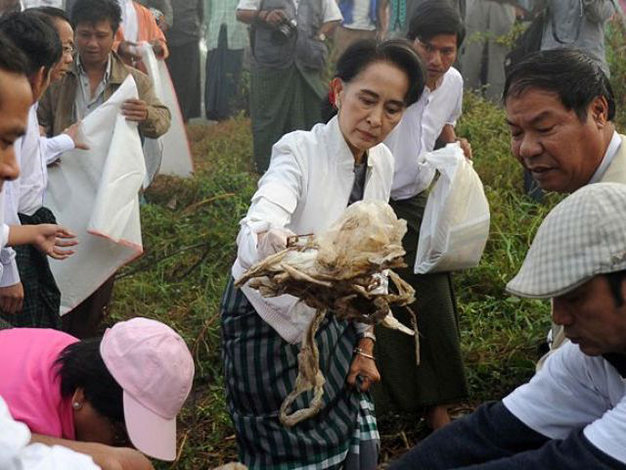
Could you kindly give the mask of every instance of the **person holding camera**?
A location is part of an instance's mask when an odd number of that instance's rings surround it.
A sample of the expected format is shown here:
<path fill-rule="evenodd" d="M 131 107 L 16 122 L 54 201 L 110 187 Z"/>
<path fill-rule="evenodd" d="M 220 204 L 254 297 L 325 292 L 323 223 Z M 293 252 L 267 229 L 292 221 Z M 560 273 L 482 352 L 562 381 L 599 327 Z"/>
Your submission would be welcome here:
<path fill-rule="evenodd" d="M 342 17 L 336 1 L 330 0 L 240 0 L 237 9 L 237 20 L 251 25 L 250 37 L 253 60 L 250 99 L 250 108 L 252 124 L 254 156 L 257 171 L 263 174 L 269 165 L 272 145 L 283 135 L 294 130 L 308 130 L 315 124 L 321 121 L 321 106 L 327 90 L 321 79 L 321 73 L 326 67 L 328 49 L 325 40 L 339 23 Z"/>

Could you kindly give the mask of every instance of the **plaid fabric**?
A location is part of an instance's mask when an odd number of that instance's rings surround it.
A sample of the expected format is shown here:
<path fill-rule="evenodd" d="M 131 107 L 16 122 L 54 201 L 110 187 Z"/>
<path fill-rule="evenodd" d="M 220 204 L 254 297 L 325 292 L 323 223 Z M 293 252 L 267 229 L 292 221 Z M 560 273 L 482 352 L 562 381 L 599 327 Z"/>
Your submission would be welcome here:
<path fill-rule="evenodd" d="M 409 412 L 421 412 L 424 407 L 461 401 L 467 397 L 468 391 L 460 347 L 458 316 L 451 279 L 449 273 L 435 273 L 423 275 L 414 274 L 412 268 L 397 269 L 397 274 L 415 288 L 417 301 L 410 306 L 417 315 L 420 343 L 421 363 L 417 367 L 415 359 L 415 345 L 413 337 L 380 326 L 376 327 L 377 341 L 374 349 L 382 381 L 373 387 L 373 395 L 379 415 L 390 411 Z M 414 265 L 420 226 L 427 199 L 426 192 L 409 199 L 400 201 L 391 201 L 391 205 L 398 217 L 407 220 L 408 230 L 403 240 L 403 246 L 406 251 L 405 261 L 410 268 Z M 394 309 L 394 315 L 407 326 L 411 328 L 409 316 L 404 308 Z"/>
<path fill-rule="evenodd" d="M 13 328 L 13 326 L 12 325 L 1 318 L 0 319 L 0 330 Z"/>
<path fill-rule="evenodd" d="M 272 146 L 285 134 L 297 130 L 310 130 L 316 123 L 321 122 L 321 109 L 322 101 L 326 91 L 321 81 L 320 74 L 316 72 L 304 72 L 294 65 L 286 69 L 272 69 L 257 67 L 252 70 L 251 84 L 250 107 L 252 126 L 254 154 L 257 170 L 260 174 L 265 172 L 269 166 Z"/>
<path fill-rule="evenodd" d="M 618 271 L 626 269 L 626 186 L 618 183 L 598 183 L 583 187 L 557 205 L 543 221 L 536 235 L 519 272 L 507 285 L 507 291 L 516 295 L 533 298 L 548 298 L 561 295 L 577 287 L 598 274 Z"/>
<path fill-rule="evenodd" d="M 236 20 L 236 11 L 239 0 L 204 0 L 205 4 L 205 17 L 207 20 L 207 25 L 205 37 L 208 51 L 218 48 L 220 28 L 225 25 L 228 33 L 227 38 L 227 48 L 231 50 L 242 50 L 249 45 L 249 38 L 246 25 Z"/>
<path fill-rule="evenodd" d="M 24 303 L 22 312 L 14 315 L 2 313 L 0 315 L 15 327 L 60 328 L 60 300 L 61 296 L 50 268 L 47 256 L 42 253 L 33 245 L 14 246 L 16 253 L 16 260 L 20 277 L 24 290 Z M 43 207 L 31 216 L 19 214 L 22 225 L 36 225 L 46 223 L 56 223 L 56 219 L 49 209 Z"/>
<path fill-rule="evenodd" d="M 345 466 L 351 470 L 374 469 L 377 463 L 378 435 L 373 405 L 369 396 L 348 388 L 345 381 L 357 339 L 354 326 L 331 317 L 323 322 L 316 336 L 320 354 L 320 365 L 326 379 L 324 390 L 324 404 L 319 414 L 288 429 L 279 423 L 278 412 L 284 398 L 293 388 L 297 373 L 297 355 L 301 346 L 287 343 L 266 323 L 262 320 L 239 289 L 235 289 L 231 278 L 226 288 L 222 301 L 222 347 L 227 403 L 236 431 L 241 462 L 252 468 L 293 469 L 321 469 Z M 300 397 L 293 406 L 300 409 L 308 404 L 312 393 Z"/>

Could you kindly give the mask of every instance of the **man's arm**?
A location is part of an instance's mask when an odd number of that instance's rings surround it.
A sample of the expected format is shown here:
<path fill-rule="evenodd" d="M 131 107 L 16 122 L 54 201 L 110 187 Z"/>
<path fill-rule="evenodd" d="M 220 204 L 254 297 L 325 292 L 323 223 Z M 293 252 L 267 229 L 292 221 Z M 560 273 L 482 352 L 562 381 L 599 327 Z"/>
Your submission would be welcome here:
<path fill-rule="evenodd" d="M 450 124 L 446 124 L 442 130 L 441 134 L 437 140 L 441 142 L 446 144 L 451 143 L 458 142 L 462 149 L 466 158 L 472 159 L 473 157 L 471 146 L 468 140 L 464 138 L 457 138 L 454 127 Z"/>
<path fill-rule="evenodd" d="M 31 443 L 41 443 L 50 446 L 59 445 L 73 450 L 77 452 L 91 456 L 94 462 L 104 470 L 153 470 L 153 466 L 145 456 L 135 449 L 108 446 L 103 444 L 87 442 L 82 442 L 69 440 L 36 434 L 32 434 Z"/>
<path fill-rule="evenodd" d="M 389 4 L 388 0 L 379 0 L 377 7 L 377 17 L 378 21 L 377 28 L 377 39 L 381 40 L 385 39 L 388 31 L 389 25 Z"/>
<path fill-rule="evenodd" d="M 392 464 L 390 470 L 412 470 L 423 469 L 433 470 L 465 467 L 510 457 L 516 453 L 539 448 L 547 442 L 548 438 L 534 431 L 518 419 L 500 402 L 496 402 L 483 405 L 470 415 L 453 422 L 434 433 L 406 454 L 399 460 Z"/>
<path fill-rule="evenodd" d="M 149 138 L 157 138 L 166 133 L 169 129 L 171 121 L 171 115 L 170 111 L 156 96 L 150 79 L 144 74 L 133 69 L 132 74 L 137 84 L 139 100 L 145 102 L 145 110 L 141 112 L 141 116 L 137 115 L 137 118 L 131 119 L 139 122 L 139 128 L 143 135 Z"/>

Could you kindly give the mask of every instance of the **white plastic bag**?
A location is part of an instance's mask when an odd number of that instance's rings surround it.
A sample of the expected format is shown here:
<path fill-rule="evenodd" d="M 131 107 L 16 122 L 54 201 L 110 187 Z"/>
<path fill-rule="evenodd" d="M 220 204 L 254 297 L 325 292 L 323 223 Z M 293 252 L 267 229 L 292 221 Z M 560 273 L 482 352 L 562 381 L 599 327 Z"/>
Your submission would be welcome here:
<path fill-rule="evenodd" d="M 448 144 L 445 148 L 426 154 L 426 161 L 440 172 L 439 178 L 430 192 L 420 230 L 414 272 L 420 274 L 431 272 L 443 272 L 460 270 L 476 266 L 480 260 L 489 234 L 490 216 L 489 207 L 480 178 L 473 168 L 472 162 L 467 160 L 458 144 Z"/>

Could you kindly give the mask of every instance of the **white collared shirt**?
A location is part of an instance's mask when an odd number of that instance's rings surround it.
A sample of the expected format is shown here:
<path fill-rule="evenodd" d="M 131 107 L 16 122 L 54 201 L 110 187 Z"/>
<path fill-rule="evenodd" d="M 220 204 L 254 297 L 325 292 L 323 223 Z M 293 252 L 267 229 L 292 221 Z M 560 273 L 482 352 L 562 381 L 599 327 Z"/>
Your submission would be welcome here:
<path fill-rule="evenodd" d="M 232 269 L 232 275 L 236 280 L 260 258 L 257 249 L 257 234 L 273 228 L 285 228 L 297 234 L 319 233 L 328 227 L 343 214 L 347 206 L 355 178 L 354 158 L 339 128 L 338 120 L 336 116 L 327 124 L 318 124 L 310 131 L 295 131 L 284 136 L 273 146 L 270 167 L 260 180 L 246 217 L 240 222 L 241 228 L 237 239 L 238 255 Z M 273 298 L 264 298 L 258 291 L 243 285 L 242 290 L 259 315 L 285 340 L 292 343 L 298 342 L 313 316 L 314 310 L 289 294 Z M 393 170 L 393 158 L 385 144 L 379 144 L 368 151 L 366 180 L 363 199 L 388 201 L 390 192 Z"/>
<path fill-rule="evenodd" d="M 601 162 L 596 171 L 587 184 L 591 184 L 601 182 L 607 170 L 611 164 L 619 149 L 621 145 L 621 138 L 617 131 L 614 131 L 611 140 L 603 158 Z"/>
<path fill-rule="evenodd" d="M 426 153 L 434 150 L 435 143 L 446 124 L 454 126 L 462 111 L 463 85 L 462 75 L 452 66 L 444 75 L 436 89 L 432 91 L 426 88 L 418 101 L 407 108 L 401 121 L 386 139 L 385 143 L 392 152 L 395 162 L 394 177 L 391 198 L 395 200 L 402 200 L 410 198 L 416 195 L 424 189 L 420 179 L 420 158 Z"/>
<path fill-rule="evenodd" d="M 30 110 L 27 130 L 20 153 L 20 177 L 16 181 L 19 186 L 19 197 L 17 207 L 17 212 L 31 216 L 42 207 L 48 180 L 47 164 L 56 159 L 60 153 L 74 148 L 74 143 L 68 135 L 62 134 L 53 138 L 48 138 L 40 136 L 37 114 L 38 103 L 34 103 Z"/>

